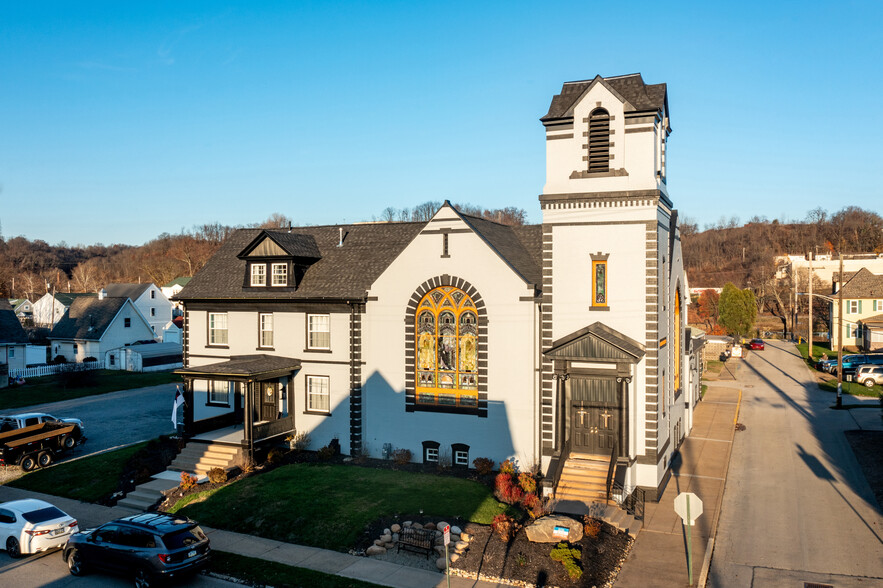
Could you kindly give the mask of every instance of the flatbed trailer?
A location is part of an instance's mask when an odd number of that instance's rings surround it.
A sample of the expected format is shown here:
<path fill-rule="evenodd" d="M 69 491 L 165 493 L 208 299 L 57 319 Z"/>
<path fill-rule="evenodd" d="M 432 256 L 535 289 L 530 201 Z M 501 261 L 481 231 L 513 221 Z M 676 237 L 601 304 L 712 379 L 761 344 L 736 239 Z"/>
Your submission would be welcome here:
<path fill-rule="evenodd" d="M 0 433 L 0 465 L 18 465 L 25 471 L 29 471 L 37 467 L 44 467 L 50 465 L 59 454 L 76 446 L 80 432 L 75 424 L 58 424 L 46 422 L 14 430 Z"/>

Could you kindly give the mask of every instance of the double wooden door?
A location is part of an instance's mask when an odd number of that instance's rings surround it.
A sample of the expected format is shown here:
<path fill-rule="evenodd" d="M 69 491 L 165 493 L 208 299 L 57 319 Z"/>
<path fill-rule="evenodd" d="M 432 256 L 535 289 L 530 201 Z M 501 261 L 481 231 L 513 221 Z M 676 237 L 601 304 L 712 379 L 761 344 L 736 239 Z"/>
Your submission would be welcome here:
<path fill-rule="evenodd" d="M 610 406 L 589 405 L 584 402 L 574 402 L 571 409 L 571 447 L 573 452 L 579 453 L 609 455 L 613 449 L 619 430 L 620 411 L 618 407 Z"/>

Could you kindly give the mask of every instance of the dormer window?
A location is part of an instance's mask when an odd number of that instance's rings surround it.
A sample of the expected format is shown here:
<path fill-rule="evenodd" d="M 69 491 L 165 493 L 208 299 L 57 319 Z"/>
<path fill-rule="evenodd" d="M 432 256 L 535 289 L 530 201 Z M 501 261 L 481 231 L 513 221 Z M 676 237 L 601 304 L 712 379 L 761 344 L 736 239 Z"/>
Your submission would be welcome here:
<path fill-rule="evenodd" d="M 286 286 L 288 283 L 288 265 L 285 263 L 272 263 L 272 286 Z"/>
<path fill-rule="evenodd" d="M 266 286 L 266 264 L 258 263 L 253 263 L 251 266 L 251 286 Z"/>

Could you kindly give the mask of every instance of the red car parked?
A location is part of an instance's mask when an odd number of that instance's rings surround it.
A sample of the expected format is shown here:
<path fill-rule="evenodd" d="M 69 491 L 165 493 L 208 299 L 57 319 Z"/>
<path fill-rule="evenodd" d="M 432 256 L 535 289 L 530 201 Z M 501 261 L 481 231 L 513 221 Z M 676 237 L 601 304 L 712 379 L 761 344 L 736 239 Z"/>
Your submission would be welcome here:
<path fill-rule="evenodd" d="M 764 342 L 760 339 L 753 339 L 745 345 L 752 350 L 764 350 Z"/>

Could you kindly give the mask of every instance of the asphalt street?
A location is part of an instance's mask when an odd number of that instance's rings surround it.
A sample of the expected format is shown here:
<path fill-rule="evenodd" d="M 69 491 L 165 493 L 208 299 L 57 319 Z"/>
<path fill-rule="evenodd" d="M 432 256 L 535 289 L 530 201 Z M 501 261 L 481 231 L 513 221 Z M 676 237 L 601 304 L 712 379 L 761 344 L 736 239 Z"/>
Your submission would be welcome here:
<path fill-rule="evenodd" d="M 767 341 L 765 351 L 751 352 L 739 368 L 738 378 L 743 391 L 739 421 L 747 428 L 736 433 L 726 484 L 708 586 L 728 588 L 779 586 L 803 586 L 805 582 L 843 587 L 883 586 L 883 516 L 843 433 L 847 430 L 882 426 L 877 399 L 867 399 L 868 408 L 833 410 L 834 396 L 819 389 L 792 343 Z M 863 403 L 847 396 L 848 404 Z"/>
<path fill-rule="evenodd" d="M 16 414 L 28 412 L 45 412 L 59 418 L 74 417 L 83 420 L 88 441 L 76 449 L 65 458 L 79 457 L 107 449 L 154 438 L 162 434 L 170 434 L 175 432 L 171 419 L 171 414 L 175 392 L 175 384 L 165 384 L 145 388 L 121 391 L 52 403 L 40 404 L 18 409 L 2 410 L 3 414 Z M 179 420 L 182 415 L 179 408 Z"/>

